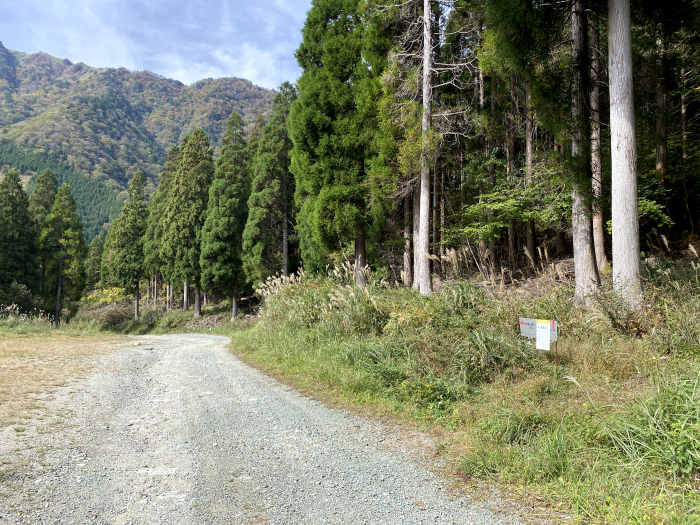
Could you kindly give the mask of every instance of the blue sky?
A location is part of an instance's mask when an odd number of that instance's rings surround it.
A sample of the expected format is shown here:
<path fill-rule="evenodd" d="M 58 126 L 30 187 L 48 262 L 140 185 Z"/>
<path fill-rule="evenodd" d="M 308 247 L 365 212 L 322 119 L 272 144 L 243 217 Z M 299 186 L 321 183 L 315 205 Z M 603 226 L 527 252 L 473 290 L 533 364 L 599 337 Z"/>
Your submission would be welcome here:
<path fill-rule="evenodd" d="M 8 48 L 31 53 L 39 51 L 96 67 L 124 67 L 134 70 L 148 70 L 190 84 L 203 78 L 232 76 L 251 80 L 255 84 L 268 88 L 277 88 L 284 80 L 295 81 L 300 73 L 293 55 L 301 40 L 301 30 L 312 0 L 15 0 L 0 2 L 0 41 Z"/>

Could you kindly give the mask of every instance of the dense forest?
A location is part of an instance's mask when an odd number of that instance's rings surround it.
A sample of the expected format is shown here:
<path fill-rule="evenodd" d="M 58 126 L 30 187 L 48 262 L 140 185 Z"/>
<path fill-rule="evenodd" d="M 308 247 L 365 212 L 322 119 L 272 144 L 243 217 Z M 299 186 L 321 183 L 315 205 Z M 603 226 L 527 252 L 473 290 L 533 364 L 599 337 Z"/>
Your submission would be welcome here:
<path fill-rule="evenodd" d="M 693 240 L 698 223 L 698 148 L 694 138 L 698 115 L 697 20 L 695 4 L 679 1 L 670 12 L 642 2 L 634 5 L 575 2 L 543 6 L 496 0 L 484 2 L 373 2 L 316 0 L 309 12 L 296 56 L 303 73 L 296 86 L 283 84 L 266 119 L 259 116 L 249 134 L 239 110 L 232 113 L 220 138 L 203 126 L 185 135 L 152 129 L 162 141 L 181 139 L 164 160 L 159 187 L 148 204 L 140 175 L 124 211 L 104 241 L 101 269 L 102 285 L 118 285 L 138 292 L 140 280 L 167 285 L 168 303 L 172 308 L 175 294 L 182 294 L 185 309 L 192 294 L 198 316 L 202 291 L 235 298 L 276 273 L 287 275 L 301 267 L 312 272 L 352 260 L 357 284 L 363 285 L 369 270 L 430 295 L 437 283 L 471 274 L 494 283 L 510 284 L 559 257 L 557 272 L 575 275 L 575 300 L 585 303 L 595 293 L 604 275 L 611 274 L 633 308 L 640 304 L 639 264 L 645 252 L 675 241 L 679 246 Z M 131 113 L 134 101 L 82 99 L 79 111 L 92 104 L 101 112 L 110 105 Z M 106 69 L 90 75 L 133 83 L 140 75 Z M 118 239 L 128 221 L 137 250 Z M 212 82 L 204 81 L 191 88 L 204 91 Z M 74 67 L 49 61 L 49 69 Z M 130 204 L 141 210 L 123 218 Z M 161 103 L 151 116 L 165 114 Z"/>
<path fill-rule="evenodd" d="M 697 19 L 694 4 L 679 1 L 670 11 L 642 3 L 630 7 L 580 2 L 542 6 L 516 2 L 370 2 L 317 0 L 309 12 L 296 56 L 303 73 L 283 112 L 278 97 L 273 117 L 263 128 L 279 142 L 268 152 L 262 140 L 252 135 L 249 158 L 239 157 L 239 169 L 247 169 L 249 181 L 240 191 L 240 198 L 251 192 L 243 243 L 233 239 L 248 284 L 259 283 L 276 272 L 288 273 L 290 249 L 307 271 L 322 271 L 327 265 L 354 259 L 356 281 L 362 286 L 369 268 L 429 295 L 437 282 L 475 271 L 488 281 L 512 283 L 555 258 L 573 257 L 573 265 L 563 264 L 556 271 L 574 273 L 576 300 L 587 303 L 613 265 L 616 284 L 634 307 L 640 300 L 640 258 L 663 242 L 686 242 L 698 226 L 698 151 L 694 135 L 697 124 Z M 262 237 L 274 232 L 264 249 L 245 238 L 254 231 Z M 194 268 L 178 281 L 192 281 L 199 290 L 201 271 Z M 277 261 L 262 269 L 261 261 Z"/>
<path fill-rule="evenodd" d="M 98 69 L 41 53 L 29 54 L 8 50 L 0 44 L 0 138 L 11 142 L 29 151 L 45 153 L 78 171 L 123 192 L 137 167 L 143 170 L 147 183 L 157 184 L 157 175 L 169 148 L 199 126 L 206 131 L 214 147 L 218 149 L 226 120 L 232 111 L 240 112 L 249 133 L 257 116 L 268 112 L 274 92 L 254 85 L 246 80 L 234 78 L 206 79 L 189 86 L 147 71 L 134 72 L 124 69 Z"/>
<path fill-rule="evenodd" d="M 26 190 L 30 195 L 35 189 L 38 177 L 46 170 L 51 170 L 57 178 L 59 184 L 66 183 L 71 187 L 71 191 L 76 201 L 78 215 L 83 225 L 84 235 L 88 243 L 101 232 L 105 232 L 104 227 L 110 223 L 119 215 L 122 205 L 122 200 L 114 189 L 77 171 L 63 163 L 43 153 L 24 150 L 9 142 L 0 141 L 0 175 L 5 174 L 12 170 L 17 171 L 20 176 L 29 177 Z"/>

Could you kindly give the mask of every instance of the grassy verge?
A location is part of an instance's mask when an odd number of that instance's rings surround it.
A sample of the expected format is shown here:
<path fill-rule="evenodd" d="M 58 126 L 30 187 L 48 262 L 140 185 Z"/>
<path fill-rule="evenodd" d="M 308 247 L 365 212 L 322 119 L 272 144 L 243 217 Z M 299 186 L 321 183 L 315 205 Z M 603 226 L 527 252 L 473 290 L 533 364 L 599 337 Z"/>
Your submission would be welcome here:
<path fill-rule="evenodd" d="M 292 282 L 272 281 L 262 290 L 264 301 L 259 322 L 232 333 L 233 347 L 242 357 L 308 391 L 313 391 L 341 402 L 431 427 L 439 426 L 450 436 L 444 452 L 462 477 L 486 479 L 543 498 L 543 506 L 570 512 L 577 523 L 700 523 L 698 484 L 700 472 L 700 288 L 696 267 L 668 264 L 661 269 L 645 269 L 647 307 L 639 314 L 628 314 L 612 291 L 603 291 L 592 308 L 576 308 L 571 301 L 571 290 L 563 286 L 541 286 L 539 293 L 520 294 L 517 290 L 486 291 L 482 287 L 461 283 L 446 285 L 430 298 L 375 282 L 362 291 L 353 286 L 348 275 L 337 271 L 324 278 L 303 277 Z M 556 367 L 552 354 L 534 350 L 532 342 L 519 337 L 517 317 L 556 318 L 560 323 L 559 361 Z"/>

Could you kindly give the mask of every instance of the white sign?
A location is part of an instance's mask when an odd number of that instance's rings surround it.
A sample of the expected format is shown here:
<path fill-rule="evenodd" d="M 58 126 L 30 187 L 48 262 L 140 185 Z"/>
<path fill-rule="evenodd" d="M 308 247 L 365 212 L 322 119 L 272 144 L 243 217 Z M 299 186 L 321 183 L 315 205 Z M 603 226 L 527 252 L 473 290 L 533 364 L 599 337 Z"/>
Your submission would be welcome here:
<path fill-rule="evenodd" d="M 536 339 L 536 330 L 537 320 L 528 318 L 519 318 L 519 323 L 521 336 Z M 558 324 L 556 320 L 552 320 L 550 324 L 550 342 L 555 342 L 558 338 L 557 334 L 558 330 Z"/>
<path fill-rule="evenodd" d="M 550 321 L 546 320 L 539 320 L 539 318 L 536 322 L 536 349 L 548 351 L 550 350 L 550 334 L 551 326 Z"/>

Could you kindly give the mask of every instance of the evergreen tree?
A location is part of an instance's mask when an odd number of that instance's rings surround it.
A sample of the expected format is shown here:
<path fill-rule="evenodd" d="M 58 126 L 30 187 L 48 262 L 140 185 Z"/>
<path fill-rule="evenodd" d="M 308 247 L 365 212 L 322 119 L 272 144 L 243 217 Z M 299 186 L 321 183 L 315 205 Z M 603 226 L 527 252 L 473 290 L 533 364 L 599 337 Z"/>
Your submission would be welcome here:
<path fill-rule="evenodd" d="M 47 169 L 39 176 L 37 180 L 30 198 L 29 211 L 35 226 L 37 233 L 41 232 L 44 226 L 44 223 L 55 201 L 58 187 L 58 182 L 54 174 L 51 170 Z M 46 265 L 49 255 L 43 248 L 38 246 L 38 255 L 39 269 L 41 276 L 39 283 L 39 292 L 43 295 L 45 281 Z"/>
<path fill-rule="evenodd" d="M 266 123 L 264 118 L 262 114 L 257 114 L 253 127 L 248 138 L 247 145 L 247 149 L 248 159 L 251 160 L 253 159 L 258 147 L 258 143 L 262 136 L 263 130 Z"/>
<path fill-rule="evenodd" d="M 228 120 L 222 143 L 221 156 L 217 159 L 215 176 L 210 188 L 207 215 L 202 234 L 201 263 L 202 271 L 202 287 L 208 291 L 224 291 L 233 293 L 232 320 L 237 316 L 237 296 L 239 288 L 244 280 L 241 258 L 242 235 L 248 212 L 247 204 L 250 182 L 248 163 L 247 145 L 243 133 L 243 121 L 239 114 L 234 111 Z"/>
<path fill-rule="evenodd" d="M 167 160 L 163 167 L 159 185 L 151 198 L 147 208 L 147 223 L 144 238 L 144 263 L 146 270 L 157 279 L 159 274 L 172 282 L 172 272 L 173 268 L 172 259 L 165 257 L 162 245 L 163 237 L 166 226 L 165 221 L 166 211 L 168 206 L 174 179 L 178 168 L 180 156 L 180 149 L 176 144 L 169 152 Z"/>
<path fill-rule="evenodd" d="M 126 289 L 127 293 L 134 293 L 134 319 L 139 320 L 139 308 L 140 298 L 139 283 L 144 274 L 143 238 L 146 226 L 146 210 L 144 200 L 144 180 L 142 172 L 138 169 L 132 179 L 128 189 L 128 200 L 119 216 L 112 225 L 105 242 L 105 251 L 109 253 L 107 270 L 115 282 Z"/>
<path fill-rule="evenodd" d="M 201 272 L 200 260 L 202 240 L 201 235 L 206 216 L 209 190 L 214 173 L 213 153 L 203 129 L 196 129 L 181 147 L 181 155 L 164 218 L 164 231 L 161 256 L 173 258 L 172 278 L 188 284 L 195 283 L 195 316 L 200 314 L 200 296 Z M 187 308 L 186 301 L 183 306 Z"/>
<path fill-rule="evenodd" d="M 358 85 L 368 69 L 361 56 L 363 26 L 358 0 L 314 0 L 302 31 L 303 41 L 296 53 L 297 60 L 303 71 L 298 83 L 299 97 L 292 105 L 289 118 L 289 133 L 293 142 L 291 171 L 295 175 L 297 204 L 301 207 L 300 218 L 309 222 L 299 230 L 301 254 L 307 269 L 320 270 L 309 266 L 319 264 L 326 252 L 338 249 L 344 243 L 355 240 L 355 273 L 357 284 L 364 284 L 363 268 L 366 264 L 365 234 L 369 217 L 367 202 L 368 192 L 365 183 L 365 150 L 368 138 L 364 132 L 364 118 L 358 107 Z"/>
<path fill-rule="evenodd" d="M 86 270 L 86 289 L 90 290 L 95 288 L 100 283 L 101 277 L 102 258 L 104 249 L 106 235 L 103 231 L 91 241 L 88 247 L 88 251 L 85 264 Z"/>
<path fill-rule="evenodd" d="M 260 282 L 279 271 L 285 276 L 289 275 L 289 250 L 290 196 L 293 192 L 293 179 L 289 173 L 290 155 L 292 144 L 286 129 L 286 124 L 290 107 L 297 95 L 293 86 L 286 81 L 281 86 L 275 98 L 272 116 L 263 129 L 252 164 L 253 177 L 251 193 L 248 203 L 248 217 L 243 234 L 243 265 L 247 278 L 252 281 Z"/>
<path fill-rule="evenodd" d="M 80 298 L 85 286 L 86 279 L 84 261 L 87 251 L 82 232 L 82 225 L 77 215 L 76 204 L 70 192 L 70 186 L 65 183 L 59 187 L 55 201 L 45 221 L 40 237 L 40 245 L 50 256 L 47 262 L 45 297 L 48 305 L 53 304 L 55 312 L 55 326 L 59 326 L 63 306 L 66 301 L 77 302 Z"/>
<path fill-rule="evenodd" d="M 55 175 L 51 170 L 47 169 L 38 177 L 32 193 L 29 200 L 29 211 L 31 216 L 38 231 L 40 231 L 49 212 L 54 203 L 58 187 L 58 182 Z"/>
<path fill-rule="evenodd" d="M 10 171 L 0 182 L 0 288 L 6 288 L 13 283 L 24 285 L 31 290 L 35 290 L 37 282 L 36 262 L 36 231 L 30 218 L 28 197 L 22 187 L 19 175 L 14 171 Z"/>

